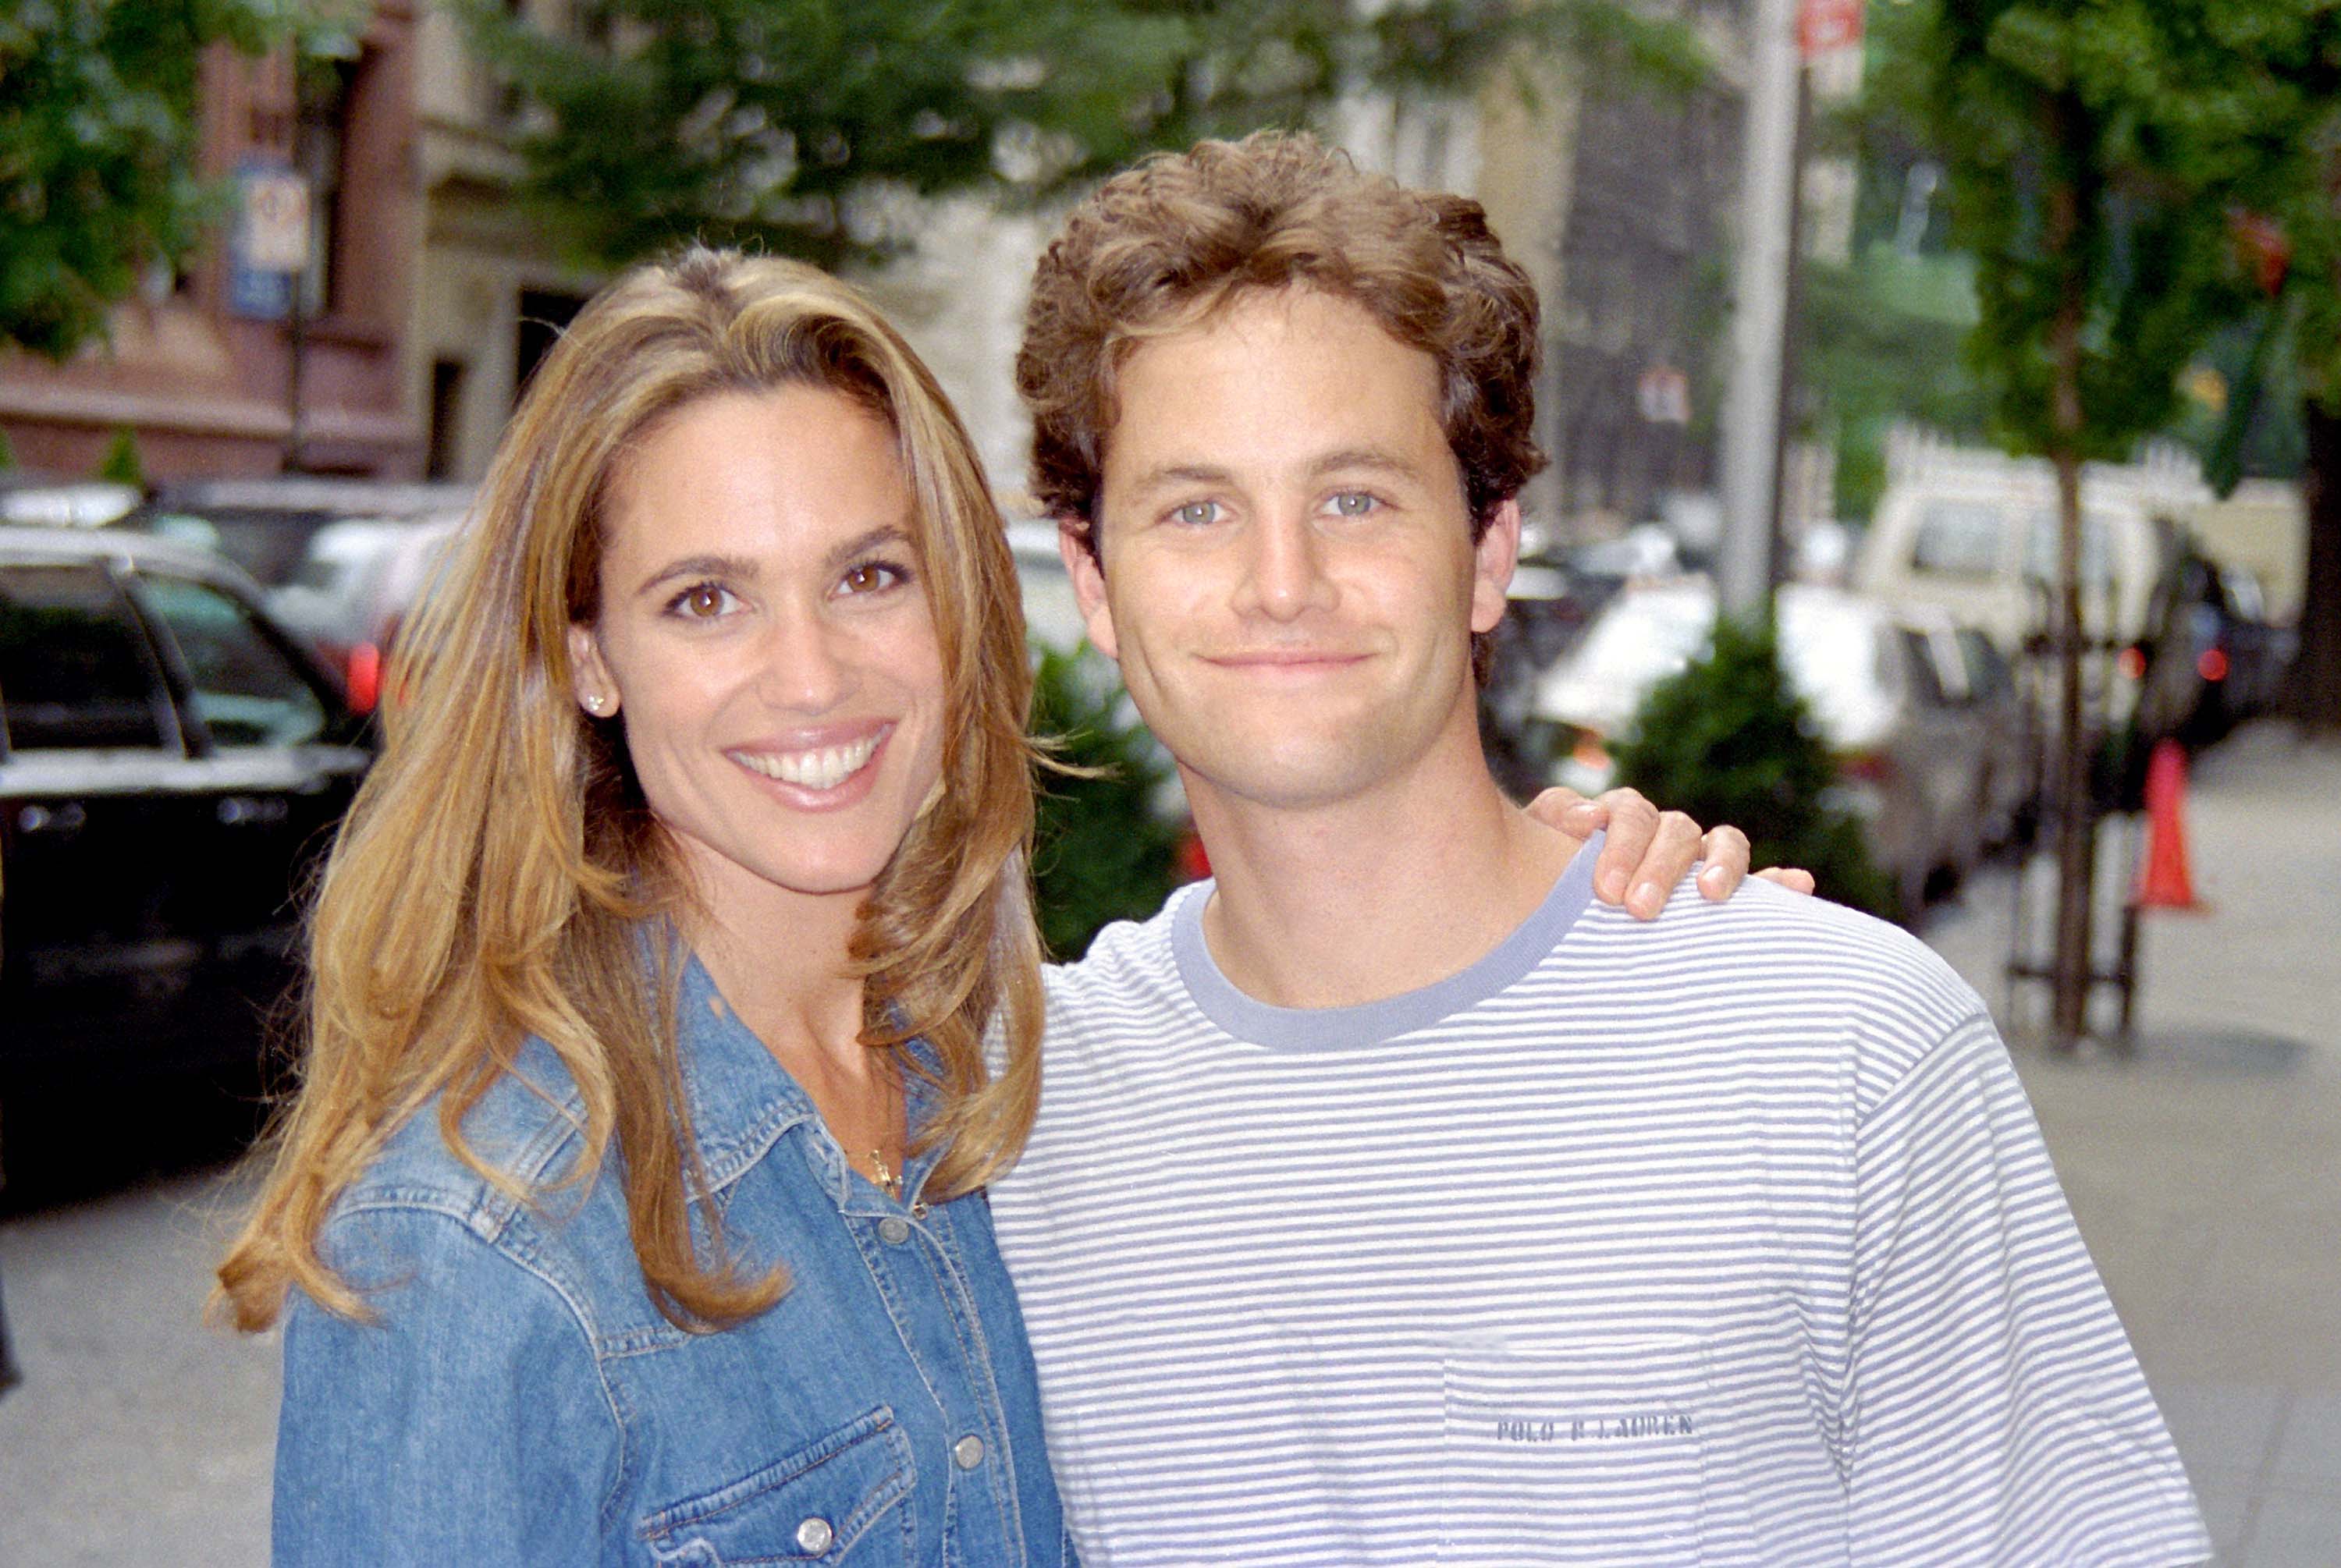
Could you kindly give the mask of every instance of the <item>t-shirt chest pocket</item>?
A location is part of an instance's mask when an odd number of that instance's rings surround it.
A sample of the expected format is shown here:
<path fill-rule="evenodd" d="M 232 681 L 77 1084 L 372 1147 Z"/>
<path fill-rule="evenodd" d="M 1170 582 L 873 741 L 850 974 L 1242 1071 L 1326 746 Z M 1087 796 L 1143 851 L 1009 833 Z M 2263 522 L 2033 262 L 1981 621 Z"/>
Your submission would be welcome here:
<path fill-rule="evenodd" d="M 640 1533 L 660 1568 L 739 1568 L 751 1564 L 835 1564 L 842 1568 L 908 1568 L 915 1519 L 905 1499 L 913 1479 L 910 1444 L 890 1409 L 882 1406 L 781 1460 L 711 1491 L 661 1510 L 643 1522 Z"/>
<path fill-rule="evenodd" d="M 1704 1345 L 1693 1335 L 1667 1335 L 1455 1346 L 1444 1358 L 1440 1563 L 1519 1568 L 1546 1563 L 1680 1568 L 1701 1563 L 1702 1453 L 1710 1410 Z"/>

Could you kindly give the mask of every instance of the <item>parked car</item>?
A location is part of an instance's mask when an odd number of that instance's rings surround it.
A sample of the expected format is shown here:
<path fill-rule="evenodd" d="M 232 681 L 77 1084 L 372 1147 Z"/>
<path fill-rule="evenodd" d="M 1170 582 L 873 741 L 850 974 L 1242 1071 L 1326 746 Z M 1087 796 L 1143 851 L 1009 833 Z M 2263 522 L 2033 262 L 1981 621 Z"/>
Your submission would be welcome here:
<path fill-rule="evenodd" d="M 1981 681 L 1967 672 L 1971 654 L 1947 617 L 1903 618 L 1874 600 L 1816 585 L 1789 584 L 1777 597 L 1784 670 L 1840 764 L 1839 802 L 1861 819 L 1874 859 L 1892 878 L 1903 910 L 1916 913 L 1938 874 L 1959 875 L 1981 856 L 1994 831 L 2013 821 L 2027 782 L 2019 745 L 2007 746 L 2000 737 L 2021 735 L 2020 710 L 2002 661 L 1983 663 Z M 1628 734 L 1649 690 L 1702 654 L 1711 635 L 1717 605 L 1711 583 L 1695 577 L 1660 585 L 1626 588 L 1595 620 L 1580 644 L 1539 683 L 1534 709 L 1553 781 L 1591 795 L 1609 787 L 1616 772 L 1609 749 Z"/>
<path fill-rule="evenodd" d="M 462 517 L 471 503 L 473 488 L 464 484 L 391 482 L 329 477 L 292 475 L 263 478 L 180 481 L 160 487 L 151 501 L 124 520 L 122 527 L 205 546 L 226 557 L 264 590 L 289 583 L 302 565 L 314 535 L 333 524 L 352 520 L 420 522 Z"/>
<path fill-rule="evenodd" d="M 250 1093 L 261 1058 L 264 1018 L 294 977 L 299 922 L 294 896 L 370 762 L 363 721 L 349 712 L 334 673 L 266 611 L 244 574 L 208 552 L 126 531 L 0 529 L 0 1114 L 14 1175 L 62 1136 L 58 1107 L 87 1105 L 91 1093 L 211 1078 Z"/>
<path fill-rule="evenodd" d="M 2054 481 L 2043 468 L 1998 461 L 1925 471 L 1888 487 L 1856 555 L 1850 581 L 1853 590 L 1901 608 L 1928 608 L 1984 630 L 2011 656 L 2048 623 L 2057 574 L 2059 522 Z M 2177 510 L 2187 498 L 2175 489 L 2167 496 L 2142 484 L 2092 471 L 2082 488 L 2081 595 L 2083 625 L 2096 638 L 2133 643 L 2148 632 L 2151 599 L 2164 570 L 2174 531 L 2156 520 Z"/>
<path fill-rule="evenodd" d="M 462 513 L 405 521 L 363 519 L 328 523 L 310 537 L 302 559 L 287 581 L 267 592 L 267 605 L 282 622 L 308 637 L 342 672 L 354 710 L 371 711 L 378 696 L 384 662 L 404 620 L 443 561 L 463 523 Z"/>

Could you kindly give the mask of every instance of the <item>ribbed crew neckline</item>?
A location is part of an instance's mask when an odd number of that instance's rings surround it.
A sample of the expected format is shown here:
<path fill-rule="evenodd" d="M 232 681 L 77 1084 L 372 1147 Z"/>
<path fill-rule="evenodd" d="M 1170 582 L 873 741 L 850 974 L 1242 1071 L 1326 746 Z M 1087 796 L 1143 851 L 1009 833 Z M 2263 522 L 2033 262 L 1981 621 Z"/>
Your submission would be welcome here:
<path fill-rule="evenodd" d="M 1202 928 L 1202 913 L 1216 885 L 1208 881 L 1182 890 L 1171 915 L 1171 947 L 1181 981 L 1195 1006 L 1220 1030 L 1240 1040 L 1281 1049 L 1313 1050 L 1374 1044 L 1436 1024 L 1507 989 L 1524 977 L 1567 936 L 1591 899 L 1592 869 L 1605 836 L 1596 831 L 1577 852 L 1539 906 L 1489 953 L 1452 976 L 1410 991 L 1366 1003 L 1321 1008 L 1290 1008 L 1261 1002 L 1240 990 L 1224 975 L 1210 954 Z"/>

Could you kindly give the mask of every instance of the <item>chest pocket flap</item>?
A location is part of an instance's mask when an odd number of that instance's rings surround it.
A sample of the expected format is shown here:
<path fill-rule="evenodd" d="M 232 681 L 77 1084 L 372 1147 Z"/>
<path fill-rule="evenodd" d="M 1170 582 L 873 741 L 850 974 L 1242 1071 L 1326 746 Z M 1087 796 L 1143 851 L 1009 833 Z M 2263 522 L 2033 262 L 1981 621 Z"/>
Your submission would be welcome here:
<path fill-rule="evenodd" d="M 911 1562 L 915 1515 L 903 1503 L 912 1484 L 911 1448 L 889 1407 L 882 1406 L 782 1459 L 722 1486 L 661 1510 L 643 1520 L 639 1532 L 658 1563 L 674 1568 L 738 1568 L 744 1564 L 839 1564 L 857 1568 L 897 1568 Z"/>

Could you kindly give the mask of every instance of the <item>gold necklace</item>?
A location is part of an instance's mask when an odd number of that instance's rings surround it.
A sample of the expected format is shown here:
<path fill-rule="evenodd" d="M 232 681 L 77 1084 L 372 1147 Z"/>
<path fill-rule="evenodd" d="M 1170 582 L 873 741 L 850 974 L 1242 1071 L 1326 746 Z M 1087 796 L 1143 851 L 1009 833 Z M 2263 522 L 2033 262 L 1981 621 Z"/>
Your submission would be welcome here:
<path fill-rule="evenodd" d="M 900 1202 L 902 1198 L 902 1176 L 890 1167 L 880 1149 L 873 1147 L 870 1153 L 874 1183 L 892 1201 Z"/>

